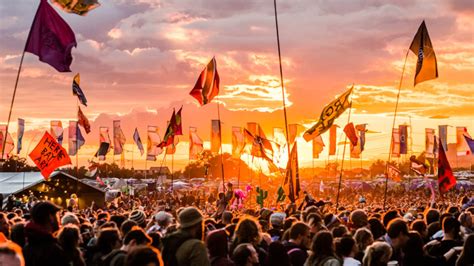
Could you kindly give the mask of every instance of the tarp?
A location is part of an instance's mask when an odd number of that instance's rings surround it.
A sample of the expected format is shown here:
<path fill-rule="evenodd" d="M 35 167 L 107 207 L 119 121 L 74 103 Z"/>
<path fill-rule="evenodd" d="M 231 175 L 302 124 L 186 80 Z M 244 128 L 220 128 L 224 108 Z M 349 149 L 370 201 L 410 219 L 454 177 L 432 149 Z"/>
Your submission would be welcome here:
<path fill-rule="evenodd" d="M 22 190 L 23 189 L 39 183 L 44 180 L 40 172 L 0 172 L 0 193 L 6 195 L 12 194 Z"/>

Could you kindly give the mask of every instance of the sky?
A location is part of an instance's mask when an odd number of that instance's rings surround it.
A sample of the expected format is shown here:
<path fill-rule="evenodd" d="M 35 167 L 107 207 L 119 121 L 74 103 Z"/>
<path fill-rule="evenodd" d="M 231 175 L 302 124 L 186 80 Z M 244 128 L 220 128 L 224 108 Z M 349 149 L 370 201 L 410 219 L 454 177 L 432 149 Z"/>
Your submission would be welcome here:
<path fill-rule="evenodd" d="M 76 116 L 76 100 L 70 91 L 74 73 L 81 73 L 81 86 L 88 99 L 88 107 L 81 108 L 92 122 L 92 132 L 86 136 L 86 144 L 79 153 L 79 164 L 85 166 L 98 147 L 98 126 L 112 126 L 112 119 L 120 120 L 127 139 L 127 167 L 133 153 L 135 168 L 144 168 L 144 159 L 132 145 L 132 135 L 136 126 L 145 142 L 147 125 L 158 125 L 162 135 L 173 109 L 183 107 L 184 136 L 180 139 L 174 165 L 178 169 L 188 163 L 188 126 L 198 127 L 198 133 L 208 146 L 211 119 L 217 119 L 217 103 L 211 103 L 201 108 L 189 94 L 206 63 L 215 55 L 221 81 L 219 98 L 225 151 L 230 151 L 231 126 L 244 126 L 248 122 L 258 122 L 270 137 L 274 127 L 284 127 L 273 1 L 172 0 L 101 0 L 102 5 L 83 17 L 56 9 L 75 32 L 78 45 L 73 52 L 72 73 L 59 73 L 48 65 L 40 62 L 35 55 L 27 53 L 23 65 L 12 115 L 12 135 L 16 137 L 16 122 L 19 117 L 26 119 L 25 147 L 20 155 L 25 157 L 49 126 L 49 120 L 61 120 L 64 126 Z M 455 126 L 464 126 L 474 135 L 474 4 L 468 0 L 365 0 L 277 0 L 286 104 L 289 123 L 296 123 L 307 129 L 316 122 L 323 106 L 354 84 L 355 89 L 350 120 L 355 123 L 368 123 L 368 129 L 381 133 L 368 134 L 363 160 L 386 159 L 396 97 L 406 52 L 421 22 L 425 20 L 438 61 L 439 78 L 413 86 L 416 56 L 409 52 L 402 83 L 397 124 L 412 123 L 413 153 L 420 153 L 424 148 L 424 130 L 444 124 L 452 126 L 448 130 L 448 142 L 455 142 Z M 30 0 L 0 1 L 0 122 L 6 123 L 20 58 L 39 1 Z M 300 138 L 300 165 L 311 166 L 311 145 Z M 335 121 L 342 128 L 348 120 L 347 112 Z M 328 158 L 326 149 L 315 164 L 320 165 Z M 147 166 L 158 166 L 162 157 L 156 162 L 149 162 Z M 324 133 L 323 138 L 327 142 L 328 135 Z"/>

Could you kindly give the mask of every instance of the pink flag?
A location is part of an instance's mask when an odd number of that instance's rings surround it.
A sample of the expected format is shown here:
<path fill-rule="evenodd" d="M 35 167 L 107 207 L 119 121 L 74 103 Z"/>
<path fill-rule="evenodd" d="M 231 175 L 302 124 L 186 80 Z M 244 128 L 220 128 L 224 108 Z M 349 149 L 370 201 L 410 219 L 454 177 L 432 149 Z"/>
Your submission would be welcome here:
<path fill-rule="evenodd" d="M 77 45 L 74 33 L 69 26 L 47 2 L 47 0 L 41 0 L 40 4 L 31 27 L 25 48 L 25 51 L 37 55 L 40 61 L 44 62 L 50 65 L 60 72 L 71 72 L 70 67 L 72 60 L 71 49 Z"/>

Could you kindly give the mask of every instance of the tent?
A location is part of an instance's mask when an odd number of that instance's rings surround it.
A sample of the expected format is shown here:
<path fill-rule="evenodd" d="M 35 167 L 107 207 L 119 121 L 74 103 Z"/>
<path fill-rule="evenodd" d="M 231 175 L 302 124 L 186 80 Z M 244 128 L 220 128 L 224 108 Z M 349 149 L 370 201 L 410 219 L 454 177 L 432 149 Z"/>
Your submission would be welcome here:
<path fill-rule="evenodd" d="M 55 203 L 64 207 L 67 205 L 67 201 L 73 193 L 77 195 L 79 207 L 84 208 L 89 207 L 94 200 L 96 206 L 100 207 L 104 207 L 105 201 L 105 191 L 101 189 L 88 184 L 70 175 L 60 171 L 52 173 L 48 180 L 44 180 L 40 172 L 8 172 L 0 173 L 0 193 L 6 198 L 7 196 L 12 194 L 18 198 L 28 197 L 32 193 L 37 199 L 47 199 Z"/>

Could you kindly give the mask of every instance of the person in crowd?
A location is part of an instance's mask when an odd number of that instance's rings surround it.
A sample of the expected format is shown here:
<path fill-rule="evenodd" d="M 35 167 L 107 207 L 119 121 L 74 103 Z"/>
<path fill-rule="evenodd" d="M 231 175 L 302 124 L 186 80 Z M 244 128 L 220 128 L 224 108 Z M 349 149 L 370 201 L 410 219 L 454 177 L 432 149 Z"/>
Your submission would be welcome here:
<path fill-rule="evenodd" d="M 209 252 L 210 266 L 231 266 L 235 264 L 230 260 L 229 256 L 228 247 L 228 239 L 226 231 L 222 229 L 218 229 L 209 233 L 206 239 L 206 245 Z"/>
<path fill-rule="evenodd" d="M 371 245 L 374 241 L 373 235 L 372 234 L 370 230 L 366 228 L 361 228 L 357 229 L 354 235 L 355 240 L 357 245 L 358 251 L 355 256 L 354 258 L 359 261 L 362 261 L 365 254 L 367 247 Z"/>
<path fill-rule="evenodd" d="M 291 266 L 292 264 L 290 261 L 290 259 L 285 246 L 279 241 L 274 241 L 269 245 L 268 249 L 268 253 L 267 262 L 262 264 L 266 265 L 285 266 Z"/>
<path fill-rule="evenodd" d="M 474 265 L 474 234 L 470 234 L 465 241 L 460 255 L 456 262 L 456 266 L 473 265 Z"/>
<path fill-rule="evenodd" d="M 361 262 L 355 259 L 354 258 L 356 254 L 358 251 L 357 245 L 355 239 L 351 236 L 347 235 L 337 239 L 336 244 L 336 253 L 339 257 L 343 259 L 343 266 L 360 266 Z"/>
<path fill-rule="evenodd" d="M 111 252 L 106 256 L 103 259 L 105 265 L 116 266 L 122 266 L 124 263 L 127 254 L 134 248 L 138 246 L 144 245 L 146 246 L 151 244 L 152 240 L 144 231 L 141 227 L 135 226 L 125 235 L 123 239 L 123 243 L 120 249 L 116 249 Z"/>
<path fill-rule="evenodd" d="M 121 238 L 120 233 L 117 228 L 110 227 L 112 228 L 104 228 L 100 229 L 96 244 L 95 243 L 94 249 L 91 260 L 88 264 L 94 266 L 99 266 L 103 264 L 103 260 L 105 259 L 107 255 L 115 249 L 118 249 L 121 245 Z"/>
<path fill-rule="evenodd" d="M 367 215 L 365 211 L 360 209 L 358 209 L 351 212 L 350 217 L 350 223 L 349 223 L 351 231 L 354 232 L 358 229 L 364 227 L 366 227 L 368 224 L 368 219 Z"/>
<path fill-rule="evenodd" d="M 173 216 L 169 213 L 164 211 L 160 211 L 155 215 L 153 216 L 152 225 L 147 228 L 147 233 L 155 232 L 159 232 L 163 237 L 165 235 L 168 227 L 172 224 L 173 220 Z"/>
<path fill-rule="evenodd" d="M 0 212 L 0 233 L 1 233 L 7 238 L 11 237 L 10 236 L 10 226 L 9 219 L 8 219 L 6 214 L 2 212 Z"/>
<path fill-rule="evenodd" d="M 22 250 L 21 247 L 16 244 L 12 242 L 1 242 L 1 239 L 0 242 L 0 265 L 11 266 L 24 266 L 25 264 L 24 258 L 22 254 Z"/>
<path fill-rule="evenodd" d="M 75 225 L 69 224 L 60 229 L 58 236 L 59 243 L 63 249 L 66 257 L 69 262 L 69 265 L 74 266 L 84 266 L 85 262 L 80 251 L 79 246 L 82 240 L 81 239 L 79 228 Z"/>
<path fill-rule="evenodd" d="M 163 266 L 164 264 L 162 260 L 160 252 L 156 249 L 152 247 L 146 246 L 139 246 L 132 249 L 127 255 L 125 259 L 124 265 L 127 266 Z"/>
<path fill-rule="evenodd" d="M 23 254 L 26 266 L 40 266 L 44 265 L 53 266 L 67 265 L 69 261 L 65 254 L 63 249 L 56 238 L 53 234 L 59 230 L 59 220 L 58 213 L 61 209 L 61 208 L 48 201 L 42 201 L 35 204 L 30 212 L 31 220 L 25 225 L 26 244 L 23 250 Z"/>
<path fill-rule="evenodd" d="M 234 233 L 234 238 L 230 246 L 230 252 L 233 253 L 234 249 L 239 245 L 244 243 L 248 243 L 254 246 L 259 256 L 259 261 L 263 262 L 266 261 L 267 254 L 265 248 L 261 247 L 262 239 L 262 235 L 261 230 L 257 221 L 258 220 L 248 217 L 243 217 L 239 222 Z"/>
<path fill-rule="evenodd" d="M 206 248 L 203 242 L 202 243 L 204 232 L 204 225 L 203 216 L 199 210 L 193 207 L 186 207 L 178 213 L 179 229 L 175 232 L 167 235 L 163 240 L 162 257 L 166 265 L 174 266 L 175 265 L 208 265 L 210 264 Z"/>
<path fill-rule="evenodd" d="M 342 264 L 340 258 L 337 257 L 334 246 L 333 238 L 330 232 L 326 231 L 319 231 L 313 239 L 311 249 L 311 254 L 306 261 L 305 266 L 341 266 Z"/>
<path fill-rule="evenodd" d="M 290 229 L 289 237 L 290 237 L 289 241 L 283 243 L 290 259 L 291 264 L 294 266 L 304 265 L 305 262 L 308 257 L 307 251 L 311 243 L 310 233 L 310 229 L 308 225 L 302 222 L 294 223 Z"/>
<path fill-rule="evenodd" d="M 408 226 L 404 220 L 400 218 L 394 218 L 396 219 L 391 219 L 388 225 L 387 232 L 382 238 L 381 240 L 389 244 L 392 248 L 392 252 L 391 260 L 397 261 L 401 263 L 403 255 L 403 249 L 408 241 L 408 237 L 409 233 Z"/>
<path fill-rule="evenodd" d="M 392 249 L 390 245 L 388 243 L 384 242 L 377 241 L 367 247 L 363 260 L 363 265 L 366 266 L 386 266 L 389 261 L 390 261 L 390 257 L 392 256 Z"/>
<path fill-rule="evenodd" d="M 423 240 L 419 233 L 415 231 L 409 232 L 409 237 L 403 249 L 403 263 L 400 265 L 409 266 L 432 265 L 434 266 L 441 265 L 446 261 L 440 258 L 436 258 L 427 254 L 423 248 L 424 244 L 423 245 Z"/>
<path fill-rule="evenodd" d="M 232 259 L 235 264 L 235 266 L 249 266 L 258 265 L 259 261 L 259 257 L 257 252 L 252 244 L 247 243 L 244 243 L 240 244 L 235 248 L 233 252 Z"/>
<path fill-rule="evenodd" d="M 455 265 L 457 258 L 457 253 L 453 248 L 462 246 L 463 244 L 462 240 L 460 236 L 460 223 L 456 218 L 452 216 L 444 217 L 442 224 L 442 228 L 444 236 L 441 240 L 434 240 L 426 244 L 425 248 L 429 255 L 433 256 L 438 258 L 447 257 L 447 265 Z M 452 248 L 453 250 L 449 252 Z"/>

